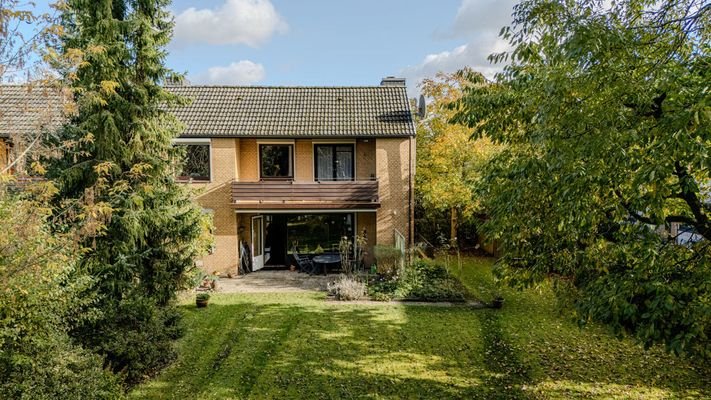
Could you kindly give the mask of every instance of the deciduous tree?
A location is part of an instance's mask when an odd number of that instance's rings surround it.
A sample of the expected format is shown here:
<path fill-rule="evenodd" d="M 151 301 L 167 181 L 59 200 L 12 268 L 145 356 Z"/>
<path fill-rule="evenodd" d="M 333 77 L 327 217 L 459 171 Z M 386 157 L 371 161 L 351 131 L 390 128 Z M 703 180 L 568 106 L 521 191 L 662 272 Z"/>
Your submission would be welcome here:
<path fill-rule="evenodd" d="M 480 175 L 482 168 L 499 148 L 487 138 L 470 139 L 471 129 L 464 125 L 449 123 L 455 111 L 449 105 L 461 98 L 463 89 L 472 83 L 472 75 L 481 76 L 468 68 L 451 74 L 439 73 L 432 79 L 425 79 L 421 86 L 422 92 L 429 100 L 427 117 L 418 123 L 417 136 L 417 163 L 416 188 L 417 196 L 426 215 L 420 217 L 421 221 L 432 221 L 434 214 L 445 212 L 449 213 L 449 241 L 456 244 L 457 228 L 461 221 L 470 221 L 475 213 L 479 211 L 478 197 L 473 193 L 473 183 Z"/>
<path fill-rule="evenodd" d="M 608 5 L 592 0 L 524 0 L 515 9 L 513 26 L 502 31 L 515 50 L 493 56 L 494 61 L 509 61 L 494 85 L 471 85 L 461 101 L 456 121 L 476 128 L 475 134 L 509 146 L 489 165 L 478 191 L 491 218 L 486 229 L 503 244 L 504 255 L 499 264 L 499 274 L 510 284 L 530 285 L 548 278 L 572 290 L 580 322 L 598 320 L 635 335 L 647 345 L 663 343 L 676 353 L 711 354 L 711 269 L 709 205 L 711 117 L 711 68 L 709 26 L 711 4 L 695 0 L 622 0 Z M 681 245 L 668 234 L 671 222 L 686 224 L 704 238 L 700 243 Z"/>

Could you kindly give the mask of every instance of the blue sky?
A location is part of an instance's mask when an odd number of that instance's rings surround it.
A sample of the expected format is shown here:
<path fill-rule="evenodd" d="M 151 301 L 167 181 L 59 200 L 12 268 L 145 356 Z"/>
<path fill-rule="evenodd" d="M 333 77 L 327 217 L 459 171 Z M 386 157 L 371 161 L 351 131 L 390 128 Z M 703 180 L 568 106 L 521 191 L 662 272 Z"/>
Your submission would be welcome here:
<path fill-rule="evenodd" d="M 497 37 L 499 29 L 510 22 L 511 8 L 515 2 L 511 0 L 282 0 L 176 0 L 171 8 L 176 17 L 175 38 L 169 49 L 168 65 L 176 70 L 187 73 L 191 82 L 206 84 L 279 85 L 377 85 L 382 77 L 390 75 L 407 77 L 411 93 L 416 93 L 416 82 L 441 70 L 449 72 L 468 65 L 491 76 L 497 68 L 486 61 L 486 54 L 506 48 Z"/>
<path fill-rule="evenodd" d="M 498 37 L 499 28 L 510 23 L 512 8 L 517 0 L 175 0 L 170 8 L 176 23 L 173 41 L 169 47 L 168 67 L 186 73 L 193 84 L 320 86 L 355 85 L 377 85 L 384 76 L 406 77 L 410 95 L 417 95 L 417 84 L 422 78 L 434 76 L 437 71 L 452 72 L 468 65 L 490 77 L 501 67 L 492 65 L 485 59 L 491 52 L 506 50 L 506 45 Z M 38 1 L 38 10 L 46 10 L 48 2 Z"/>

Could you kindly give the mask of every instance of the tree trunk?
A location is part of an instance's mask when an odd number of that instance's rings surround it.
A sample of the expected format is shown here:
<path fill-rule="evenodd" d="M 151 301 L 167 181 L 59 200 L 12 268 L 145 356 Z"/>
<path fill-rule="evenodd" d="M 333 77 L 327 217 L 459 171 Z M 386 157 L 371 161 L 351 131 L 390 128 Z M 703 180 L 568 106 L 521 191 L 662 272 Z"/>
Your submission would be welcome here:
<path fill-rule="evenodd" d="M 451 210 L 451 219 L 450 224 L 451 228 L 450 233 L 450 245 L 454 245 L 456 244 L 457 232 L 457 211 L 456 207 L 451 207 L 450 212 Z"/>

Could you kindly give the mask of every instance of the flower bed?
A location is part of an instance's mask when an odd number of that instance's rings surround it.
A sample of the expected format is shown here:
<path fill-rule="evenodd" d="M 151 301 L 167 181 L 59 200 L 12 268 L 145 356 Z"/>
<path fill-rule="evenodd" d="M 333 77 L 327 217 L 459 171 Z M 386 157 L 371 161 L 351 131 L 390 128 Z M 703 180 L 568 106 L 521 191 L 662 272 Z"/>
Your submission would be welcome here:
<path fill-rule="evenodd" d="M 443 265 L 433 262 L 428 262 L 421 260 L 416 260 L 411 264 L 405 266 L 399 274 L 393 275 L 386 275 L 378 274 L 371 276 L 368 280 L 368 295 L 372 300 L 387 301 L 394 299 L 418 301 L 432 301 L 465 302 L 468 296 L 468 292 L 458 279 L 451 275 Z"/>

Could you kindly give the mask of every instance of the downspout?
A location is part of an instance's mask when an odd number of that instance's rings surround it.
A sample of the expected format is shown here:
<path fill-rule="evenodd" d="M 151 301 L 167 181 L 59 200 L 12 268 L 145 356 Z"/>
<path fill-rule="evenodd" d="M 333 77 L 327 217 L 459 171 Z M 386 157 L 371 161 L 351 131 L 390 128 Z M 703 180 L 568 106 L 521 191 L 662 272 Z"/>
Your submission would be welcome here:
<path fill-rule="evenodd" d="M 409 139 L 409 195 L 408 208 L 409 206 L 409 246 L 411 250 L 414 246 L 414 208 L 413 204 L 414 194 L 414 181 L 413 177 L 414 173 L 413 168 L 414 159 L 413 144 L 413 138 L 411 135 Z M 411 255 L 407 256 L 411 258 Z"/>

